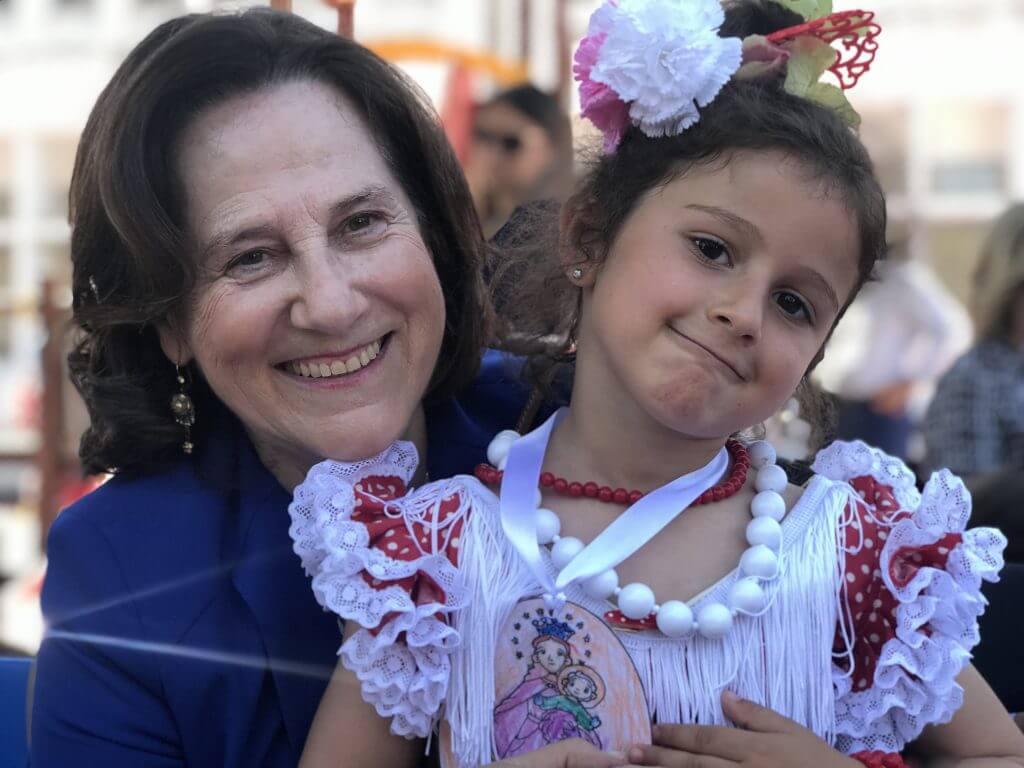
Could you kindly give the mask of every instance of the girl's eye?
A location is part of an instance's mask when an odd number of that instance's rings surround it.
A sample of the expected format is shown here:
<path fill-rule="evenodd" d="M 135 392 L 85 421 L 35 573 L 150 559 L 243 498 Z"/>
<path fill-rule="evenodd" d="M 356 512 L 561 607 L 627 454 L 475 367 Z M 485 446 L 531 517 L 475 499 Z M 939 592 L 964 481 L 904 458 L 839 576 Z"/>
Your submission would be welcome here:
<path fill-rule="evenodd" d="M 725 263 L 731 262 L 731 257 L 725 244 L 716 239 L 705 237 L 693 237 L 691 240 L 699 255 L 704 260 L 715 263 L 723 263 L 721 259 L 725 258 Z"/>
<path fill-rule="evenodd" d="M 786 292 L 782 292 L 776 295 L 776 302 L 785 313 L 789 316 L 809 322 L 813 319 L 809 308 L 804 300 L 794 293 Z"/>

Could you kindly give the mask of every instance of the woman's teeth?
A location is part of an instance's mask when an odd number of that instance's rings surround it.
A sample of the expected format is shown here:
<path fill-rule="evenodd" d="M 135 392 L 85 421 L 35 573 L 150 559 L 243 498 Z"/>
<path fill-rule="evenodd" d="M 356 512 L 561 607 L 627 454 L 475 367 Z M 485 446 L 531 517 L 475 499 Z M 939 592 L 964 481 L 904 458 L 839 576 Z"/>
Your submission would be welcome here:
<path fill-rule="evenodd" d="M 318 363 L 292 362 L 285 365 L 286 369 L 293 374 L 310 378 L 326 378 L 350 374 L 366 366 L 379 355 L 381 347 L 381 340 L 377 340 L 352 354 L 344 360 L 338 359 Z"/>

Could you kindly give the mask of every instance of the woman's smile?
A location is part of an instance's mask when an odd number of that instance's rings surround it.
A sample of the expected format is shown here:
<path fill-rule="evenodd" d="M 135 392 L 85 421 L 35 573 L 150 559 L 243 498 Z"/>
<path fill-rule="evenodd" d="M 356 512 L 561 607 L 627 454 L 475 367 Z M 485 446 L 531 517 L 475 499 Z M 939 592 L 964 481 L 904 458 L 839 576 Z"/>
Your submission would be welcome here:
<path fill-rule="evenodd" d="M 275 367 L 293 379 L 299 379 L 303 385 L 321 387 L 353 386 L 362 385 L 381 365 L 377 362 L 384 357 L 391 334 L 389 333 L 367 344 L 336 353 L 327 353 L 290 360 Z"/>

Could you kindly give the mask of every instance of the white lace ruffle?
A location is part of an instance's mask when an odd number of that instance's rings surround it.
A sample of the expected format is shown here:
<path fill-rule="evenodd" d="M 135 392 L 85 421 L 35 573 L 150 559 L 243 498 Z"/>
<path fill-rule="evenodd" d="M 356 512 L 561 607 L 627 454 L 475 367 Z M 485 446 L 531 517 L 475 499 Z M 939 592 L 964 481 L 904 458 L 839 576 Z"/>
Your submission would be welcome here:
<path fill-rule="evenodd" d="M 891 456 L 858 440 L 850 442 L 836 441 L 818 453 L 812 465 L 812 471 L 836 481 L 846 482 L 857 477 L 871 476 L 877 481 L 892 488 L 893 494 L 902 510 L 916 510 L 921 502 L 921 494 L 917 491 L 914 473 L 899 459 Z"/>
<path fill-rule="evenodd" d="M 994 528 L 966 530 L 971 508 L 970 496 L 962 482 L 946 470 L 934 474 L 920 494 L 914 488 L 912 472 L 900 461 L 862 443 L 834 443 L 816 459 L 813 469 L 840 482 L 867 475 L 891 487 L 902 510 L 913 512 L 891 526 L 880 556 L 879 568 L 887 588 L 897 599 L 895 635 L 882 646 L 871 685 L 863 691 L 852 691 L 854 676 L 836 666 L 832 672 L 836 696 L 837 748 L 848 754 L 861 750 L 902 751 L 927 725 L 948 722 L 963 702 L 963 691 L 955 679 L 970 660 L 970 651 L 979 640 L 977 620 L 987 603 L 981 592 L 981 581 L 997 581 L 1007 540 Z M 962 533 L 962 541 L 949 551 L 946 569 L 922 566 L 905 586 L 897 587 L 891 579 L 890 564 L 898 552 L 932 546 L 949 533 Z"/>
<path fill-rule="evenodd" d="M 431 551 L 423 550 L 416 535 L 409 538 L 420 551 L 420 557 L 409 561 L 394 559 L 370 545 L 368 527 L 350 518 L 361 503 L 355 494 L 361 480 L 371 476 L 396 476 L 407 484 L 414 474 L 419 459 L 412 444 L 397 442 L 376 458 L 356 463 L 322 462 L 313 467 L 295 493 L 289 512 L 293 521 L 289 532 L 321 606 L 347 621 L 355 621 L 361 626 L 338 651 L 344 665 L 359 677 L 364 698 L 381 716 L 391 718 L 391 732 L 408 737 L 427 737 L 446 694 L 450 670 L 449 654 L 459 645 L 459 634 L 436 616 L 449 614 L 463 605 L 465 596 L 456 567 L 443 554 L 453 522 L 464 517 L 467 494 L 462 496 L 463 508 L 438 525 L 434 513 L 441 502 L 461 492 L 456 480 L 435 483 L 387 505 L 383 514 L 404 519 L 407 529 L 416 523 L 431 529 Z M 444 593 L 444 602 L 415 603 L 404 588 L 386 583 L 421 575 L 430 577 Z M 375 579 L 373 587 L 364 580 L 364 572 Z M 384 617 L 393 617 L 382 625 Z"/>

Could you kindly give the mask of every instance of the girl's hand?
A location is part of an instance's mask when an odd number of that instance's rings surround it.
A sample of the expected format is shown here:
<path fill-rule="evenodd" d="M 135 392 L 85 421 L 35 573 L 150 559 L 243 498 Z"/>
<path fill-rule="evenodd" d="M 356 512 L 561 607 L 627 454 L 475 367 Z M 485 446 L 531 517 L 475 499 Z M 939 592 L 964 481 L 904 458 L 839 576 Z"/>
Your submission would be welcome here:
<path fill-rule="evenodd" d="M 740 765 L 761 768 L 862 768 L 860 763 L 839 753 L 809 730 L 776 712 L 739 698 L 729 691 L 722 695 L 723 712 L 736 724 L 735 728 L 715 726 L 675 725 L 654 725 L 654 745 L 633 747 L 629 753 L 630 760 L 641 765 L 668 768 L 735 768 Z"/>
<path fill-rule="evenodd" d="M 581 739 L 574 739 L 556 743 L 532 752 L 490 764 L 487 768 L 618 768 L 630 765 L 623 753 L 602 752 L 589 743 Z"/>

